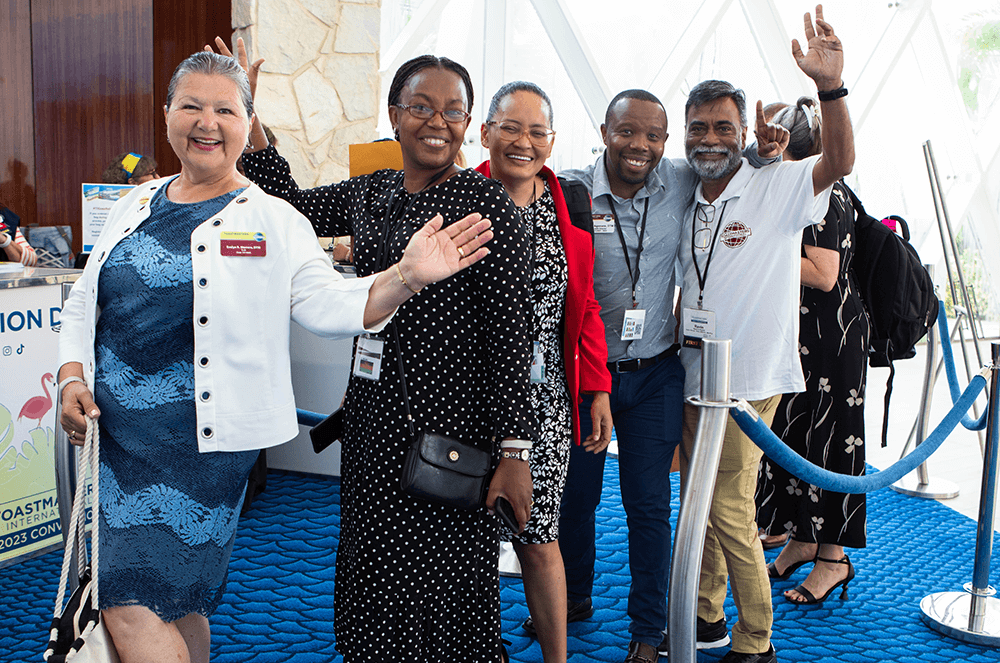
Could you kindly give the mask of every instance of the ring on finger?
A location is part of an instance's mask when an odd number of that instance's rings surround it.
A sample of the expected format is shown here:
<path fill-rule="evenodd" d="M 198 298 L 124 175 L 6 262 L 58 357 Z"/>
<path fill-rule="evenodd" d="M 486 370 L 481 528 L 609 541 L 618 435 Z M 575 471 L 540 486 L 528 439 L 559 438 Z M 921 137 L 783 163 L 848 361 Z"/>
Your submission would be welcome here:
<path fill-rule="evenodd" d="M 460 256 L 460 257 L 464 259 L 466 257 L 464 252 L 463 247 L 459 246 L 458 248 L 457 246 L 457 250 Z"/>

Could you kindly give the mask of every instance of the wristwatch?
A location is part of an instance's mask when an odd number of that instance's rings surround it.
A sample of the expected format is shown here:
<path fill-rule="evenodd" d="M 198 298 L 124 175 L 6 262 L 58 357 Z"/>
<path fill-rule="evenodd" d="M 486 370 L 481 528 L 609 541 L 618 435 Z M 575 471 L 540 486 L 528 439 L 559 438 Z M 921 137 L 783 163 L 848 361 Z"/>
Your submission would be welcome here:
<path fill-rule="evenodd" d="M 513 449 L 511 450 L 501 450 L 501 458 L 504 458 L 523 461 L 527 462 L 530 457 L 530 449 Z"/>

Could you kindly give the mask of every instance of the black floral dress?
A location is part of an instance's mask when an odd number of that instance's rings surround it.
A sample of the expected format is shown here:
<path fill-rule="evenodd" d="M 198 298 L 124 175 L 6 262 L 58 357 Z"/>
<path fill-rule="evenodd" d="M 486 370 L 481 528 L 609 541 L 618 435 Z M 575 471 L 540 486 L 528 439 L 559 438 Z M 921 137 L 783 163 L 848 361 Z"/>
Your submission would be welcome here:
<path fill-rule="evenodd" d="M 509 437 L 535 441 L 535 419 L 529 396 L 531 340 L 530 245 L 516 210 L 500 184 L 467 169 L 416 195 L 402 188 L 403 173 L 388 170 L 309 190 L 297 189 L 285 162 L 272 147 L 243 156 L 247 175 L 267 192 L 285 198 L 311 220 L 319 236 L 353 235 L 355 260 L 359 277 L 377 272 L 379 247 L 387 231 L 387 211 L 391 197 L 403 221 L 388 232 L 389 263 L 398 261 L 410 237 L 437 212 L 449 224 L 475 211 L 492 220 L 495 235 L 487 258 L 447 280 L 429 286 L 400 307 L 396 315 L 411 407 L 417 430 L 439 432 L 499 453 L 498 440 Z M 468 512 L 416 499 L 400 492 L 401 468 L 409 443 L 396 352 L 388 328 L 378 336 L 386 342 L 378 381 L 351 376 L 346 399 L 346 434 L 342 440 L 341 533 L 337 555 L 333 618 L 338 650 L 349 661 L 419 661 L 428 663 L 491 660 L 491 652 L 499 652 L 500 614 L 498 570 L 499 524 L 485 509 Z"/>
<path fill-rule="evenodd" d="M 568 282 L 567 261 L 551 192 L 546 182 L 544 193 L 534 202 L 519 210 L 532 244 L 534 261 L 531 280 L 534 315 L 534 338 L 544 359 L 544 380 L 540 381 L 533 375 L 531 387 L 531 399 L 539 424 L 539 439 L 533 446 L 530 459 L 534 502 L 528 524 L 516 540 L 526 544 L 548 543 L 558 539 L 559 509 L 566 478 L 572 434 L 571 404 L 567 386 L 563 349 L 564 315 Z"/>
<path fill-rule="evenodd" d="M 850 266 L 852 261 L 855 214 L 843 185 L 836 183 L 830 198 L 830 206 L 824 221 L 804 230 L 802 243 L 840 252 L 840 271 L 837 283 L 830 292 L 802 286 L 799 349 L 807 391 L 783 396 L 770 428 L 788 445 L 812 463 L 837 473 L 858 476 L 865 473 L 864 432 L 864 406 L 868 343 L 870 327 Z M 796 541 L 861 548 L 866 546 L 866 496 L 831 492 L 803 482 L 764 456 L 760 465 L 756 496 L 758 525 L 771 535 L 789 532 Z"/>

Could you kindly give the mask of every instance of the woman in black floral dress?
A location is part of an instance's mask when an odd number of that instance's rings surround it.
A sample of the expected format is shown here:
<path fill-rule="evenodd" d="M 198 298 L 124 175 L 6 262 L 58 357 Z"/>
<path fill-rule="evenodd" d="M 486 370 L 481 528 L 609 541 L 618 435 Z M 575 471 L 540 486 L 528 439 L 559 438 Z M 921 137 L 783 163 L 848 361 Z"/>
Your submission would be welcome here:
<path fill-rule="evenodd" d="M 836 183 L 831 194 L 829 210 L 823 222 L 806 229 L 803 234 L 802 285 L 799 348 L 807 391 L 783 396 L 771 427 L 775 434 L 810 462 L 837 473 L 859 476 L 865 473 L 864 434 L 864 405 L 869 324 L 851 268 L 855 215 L 843 183 Z M 829 492 L 799 480 L 765 456 L 761 461 L 756 499 L 759 525 L 769 535 L 789 534 L 789 540 L 776 560 L 767 567 L 772 579 L 786 579 L 803 564 L 816 560 L 812 570 L 803 583 L 783 594 L 791 603 L 819 603 L 840 585 L 846 586 L 855 573 L 843 547 L 863 548 L 866 544 L 866 496 Z M 783 158 L 797 160 L 820 152 L 819 135 L 820 120 L 815 100 L 806 97 L 776 113 L 772 120 L 788 128 L 792 137 Z"/>
<path fill-rule="evenodd" d="M 421 56 L 401 65 L 389 89 L 389 115 L 402 149 L 404 171 L 385 170 L 313 189 L 299 190 L 284 159 L 269 145 L 258 122 L 253 126 L 252 145 L 267 147 L 244 154 L 245 173 L 268 193 L 287 199 L 308 218 L 319 236 L 353 235 L 354 258 L 359 277 L 377 270 L 381 252 L 395 261 L 422 221 L 440 213 L 446 225 L 475 211 L 492 220 L 494 235 L 489 256 L 459 276 L 424 289 L 398 310 L 396 319 L 415 429 L 444 434 L 493 451 L 498 458 L 486 504 L 491 510 L 498 495 L 508 498 L 522 527 L 530 518 L 531 480 L 529 468 L 514 449 L 536 439 L 536 424 L 528 390 L 531 346 L 530 243 L 514 207 L 500 184 L 453 165 L 469 122 L 474 94 L 466 68 L 446 58 Z M 403 459 L 410 442 L 393 339 L 382 333 L 382 360 L 377 381 L 352 374 L 345 401 L 348 422 L 342 440 L 341 529 L 334 594 L 334 626 L 338 649 L 347 661 L 418 661 L 425 663 L 499 660 L 501 656 L 498 571 L 499 523 L 485 508 L 470 512 L 415 499 L 400 490 Z"/>
<path fill-rule="evenodd" d="M 565 663 L 567 600 L 564 568 L 558 542 L 559 510 L 568 468 L 570 444 L 578 442 L 580 393 L 595 393 L 591 412 L 594 434 L 585 442 L 603 449 L 610 441 L 612 423 L 609 396 L 611 380 L 606 364 L 608 351 L 593 289 L 593 247 L 590 233 L 572 225 L 561 182 L 543 165 L 551 152 L 554 138 L 551 103 L 546 94 L 535 84 L 519 81 L 504 85 L 494 96 L 481 132 L 483 146 L 490 150 L 490 159 L 476 170 L 501 181 L 517 207 L 533 248 L 534 259 L 531 280 L 534 323 L 531 401 L 539 421 L 539 438 L 530 456 L 534 505 L 531 519 L 523 532 L 511 539 L 520 562 L 530 617 L 526 625 L 537 633 L 545 663 Z"/>

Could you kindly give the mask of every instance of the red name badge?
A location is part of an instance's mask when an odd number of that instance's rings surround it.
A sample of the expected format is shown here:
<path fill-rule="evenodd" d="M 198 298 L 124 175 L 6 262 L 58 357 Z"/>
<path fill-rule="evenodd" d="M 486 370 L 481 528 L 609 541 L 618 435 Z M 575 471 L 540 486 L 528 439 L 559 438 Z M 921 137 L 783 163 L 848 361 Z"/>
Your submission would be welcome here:
<path fill-rule="evenodd" d="M 261 232 L 222 232 L 220 236 L 221 256 L 227 256 L 262 257 L 266 255 L 266 235 Z"/>

